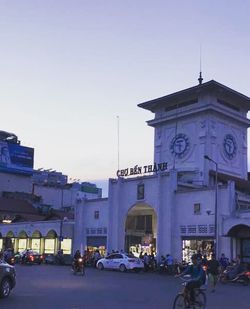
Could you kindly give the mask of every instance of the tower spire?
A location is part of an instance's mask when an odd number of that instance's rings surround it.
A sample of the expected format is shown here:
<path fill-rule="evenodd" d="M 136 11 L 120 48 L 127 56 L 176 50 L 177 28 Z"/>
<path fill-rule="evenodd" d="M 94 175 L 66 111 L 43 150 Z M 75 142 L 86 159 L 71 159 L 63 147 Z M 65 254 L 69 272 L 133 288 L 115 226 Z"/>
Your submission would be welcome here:
<path fill-rule="evenodd" d="M 202 72 L 200 70 L 199 79 L 198 77 L 199 85 L 201 85 L 203 80 L 202 76 Z"/>
<path fill-rule="evenodd" d="M 199 85 L 201 85 L 203 80 L 202 75 L 202 67 L 201 69 L 202 65 L 202 55 L 201 57 L 202 53 L 201 44 L 200 45 L 200 71 L 198 81 L 199 81 Z"/>

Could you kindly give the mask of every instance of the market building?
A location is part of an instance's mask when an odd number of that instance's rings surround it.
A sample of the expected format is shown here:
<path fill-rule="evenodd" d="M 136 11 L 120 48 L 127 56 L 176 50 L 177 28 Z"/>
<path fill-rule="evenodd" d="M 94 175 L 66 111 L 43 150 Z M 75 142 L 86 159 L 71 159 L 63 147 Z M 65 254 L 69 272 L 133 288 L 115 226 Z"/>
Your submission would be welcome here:
<path fill-rule="evenodd" d="M 127 167 L 117 172 L 117 179 L 109 179 L 109 191 L 108 200 L 95 202 L 85 201 L 77 205 L 77 213 L 75 225 L 76 246 L 85 248 L 92 242 L 106 248 L 108 252 L 118 250 L 132 251 L 137 255 L 141 251 L 154 252 L 158 255 L 170 253 L 177 259 L 189 259 L 191 255 L 198 250 L 209 256 L 212 252 L 216 252 L 218 257 L 223 252 L 230 258 L 235 258 L 239 253 L 245 261 L 250 262 L 250 186 L 247 168 L 247 129 L 250 125 L 247 114 L 250 108 L 250 98 L 213 80 L 157 99 L 140 104 L 138 106 L 154 113 L 154 118 L 147 123 L 154 128 L 154 164 L 146 166 Z M 95 217 L 97 211 L 99 220 Z"/>

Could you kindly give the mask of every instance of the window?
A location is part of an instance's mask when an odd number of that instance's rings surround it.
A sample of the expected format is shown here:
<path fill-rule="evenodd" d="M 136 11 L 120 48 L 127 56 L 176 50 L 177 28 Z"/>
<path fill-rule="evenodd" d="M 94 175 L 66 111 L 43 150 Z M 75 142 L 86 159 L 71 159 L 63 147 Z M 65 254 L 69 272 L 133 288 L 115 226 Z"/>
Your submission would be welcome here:
<path fill-rule="evenodd" d="M 70 255 L 72 250 L 72 239 L 63 239 L 63 241 L 61 243 L 61 249 L 63 250 L 63 254 L 67 254 Z"/>
<path fill-rule="evenodd" d="M 144 184 L 138 184 L 137 187 L 137 200 L 141 200 L 144 199 Z"/>
<path fill-rule="evenodd" d="M 40 253 L 40 239 L 35 239 L 34 237 L 31 241 L 31 248 L 32 250 L 37 252 Z"/>
<path fill-rule="evenodd" d="M 95 211 L 94 213 L 94 217 L 95 219 L 99 219 L 99 211 Z"/>
<path fill-rule="evenodd" d="M 200 203 L 195 203 L 194 206 L 194 214 L 197 215 L 201 214 Z"/>
<path fill-rule="evenodd" d="M 45 248 L 44 253 L 47 254 L 54 254 L 55 252 L 55 239 L 45 239 Z"/>
<path fill-rule="evenodd" d="M 20 252 L 24 251 L 27 247 L 27 239 L 19 239 L 18 246 L 18 251 Z"/>

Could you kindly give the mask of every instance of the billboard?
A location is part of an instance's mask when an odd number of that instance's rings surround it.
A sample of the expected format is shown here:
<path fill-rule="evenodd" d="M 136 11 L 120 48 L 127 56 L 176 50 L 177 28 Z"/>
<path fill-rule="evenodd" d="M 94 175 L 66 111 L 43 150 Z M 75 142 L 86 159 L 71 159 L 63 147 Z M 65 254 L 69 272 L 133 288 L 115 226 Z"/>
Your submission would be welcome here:
<path fill-rule="evenodd" d="M 4 141 L 0 141 L 0 171 L 12 173 L 33 174 L 33 164 L 34 152 L 34 148 L 25 147 L 15 143 L 12 143 Z"/>

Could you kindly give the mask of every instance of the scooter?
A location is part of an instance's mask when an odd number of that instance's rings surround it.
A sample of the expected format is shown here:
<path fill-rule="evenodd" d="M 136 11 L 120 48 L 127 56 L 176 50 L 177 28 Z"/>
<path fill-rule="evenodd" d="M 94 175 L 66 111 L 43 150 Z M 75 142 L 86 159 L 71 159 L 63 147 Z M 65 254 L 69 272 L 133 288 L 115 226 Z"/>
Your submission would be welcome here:
<path fill-rule="evenodd" d="M 159 268 L 158 269 L 160 274 L 167 273 L 168 271 L 168 267 L 166 261 L 161 261 L 159 265 Z"/>
<path fill-rule="evenodd" d="M 72 271 L 75 276 L 78 273 L 82 275 L 82 276 L 85 275 L 85 268 L 84 261 L 82 257 L 79 258 L 75 261 L 72 263 Z"/>
<path fill-rule="evenodd" d="M 10 257 L 5 260 L 9 265 L 14 265 L 15 263 L 15 258 L 14 257 Z"/>
<path fill-rule="evenodd" d="M 250 282 L 250 271 L 245 270 L 237 273 L 235 273 L 235 271 L 232 267 L 227 269 L 226 269 L 221 275 L 219 279 L 221 283 L 225 284 L 226 283 L 240 283 L 244 285 L 248 285 Z"/>

